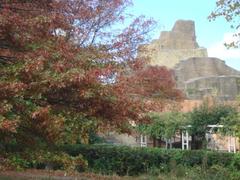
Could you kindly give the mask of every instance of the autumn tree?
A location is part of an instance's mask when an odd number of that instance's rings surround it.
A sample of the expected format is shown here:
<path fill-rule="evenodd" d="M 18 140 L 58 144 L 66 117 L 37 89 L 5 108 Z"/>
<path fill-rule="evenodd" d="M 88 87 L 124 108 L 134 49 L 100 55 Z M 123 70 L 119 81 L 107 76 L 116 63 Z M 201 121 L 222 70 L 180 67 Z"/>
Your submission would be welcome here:
<path fill-rule="evenodd" d="M 231 24 L 231 28 L 235 30 L 236 33 L 233 35 L 236 37 L 236 41 L 234 41 L 229 44 L 224 44 L 228 47 L 239 47 L 240 45 L 240 40 L 239 42 L 240 34 L 239 32 L 240 26 L 239 22 L 240 18 L 240 4 L 239 0 L 217 0 L 216 3 L 216 7 L 215 9 L 208 18 L 210 19 L 208 20 L 214 20 L 217 18 L 221 17 L 225 18 L 225 20 Z"/>
<path fill-rule="evenodd" d="M 163 66 L 150 66 L 150 65 L 139 68 L 139 63 L 134 63 L 131 73 L 128 75 L 122 77 L 124 78 L 122 82 L 127 83 L 126 87 L 128 94 L 133 97 L 142 99 L 147 104 L 146 108 L 150 111 L 154 111 L 161 112 L 165 107 L 166 109 L 167 104 L 173 104 L 178 101 L 182 100 L 183 96 L 182 92 L 176 88 L 176 84 L 174 79 L 174 75 L 172 70 L 170 70 Z M 137 69 L 134 67 L 137 66 Z"/>
<path fill-rule="evenodd" d="M 93 129 L 97 130 L 114 129 L 124 132 L 129 131 L 130 122 L 134 120 L 137 124 L 146 120 L 143 114 L 147 111 L 146 104 L 142 103 L 142 99 L 131 95 L 127 86 L 126 76 L 130 70 L 134 75 L 143 68 L 142 64 L 143 60 L 136 59 L 136 52 L 139 44 L 146 42 L 146 34 L 151 30 L 153 21 L 139 17 L 135 19 L 125 28 L 114 30 L 125 20 L 124 11 L 132 2 L 128 0 L 51 0 L 2 0 L 0 8 L 0 85 L 0 137 L 2 142 L 15 141 L 19 143 L 33 146 L 43 142 L 50 145 L 63 142 L 72 143 L 79 139 L 87 143 L 89 130 Z M 141 75 L 145 75 L 140 73 L 134 78 L 138 83 Z"/>

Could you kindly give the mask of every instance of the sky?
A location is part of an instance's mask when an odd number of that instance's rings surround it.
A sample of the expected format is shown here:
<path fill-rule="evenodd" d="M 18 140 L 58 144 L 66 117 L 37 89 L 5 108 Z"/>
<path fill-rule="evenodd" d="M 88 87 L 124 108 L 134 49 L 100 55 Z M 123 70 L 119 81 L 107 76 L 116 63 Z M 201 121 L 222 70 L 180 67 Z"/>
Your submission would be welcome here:
<path fill-rule="evenodd" d="M 200 47 L 205 47 L 208 51 L 208 55 L 211 57 L 217 57 L 223 60 L 225 60 L 226 64 L 236 69 L 240 70 L 240 49 L 233 49 L 229 50 L 224 47 L 223 42 L 229 42 L 233 39 L 232 35 L 234 32 L 234 30 L 230 28 L 230 24 L 226 22 L 224 18 L 219 18 L 214 21 L 210 22 L 207 18 L 210 14 L 215 8 L 216 0 L 133 0 L 134 5 L 129 9 L 129 12 L 136 16 L 143 15 L 154 18 L 157 22 L 157 27 L 151 34 L 151 38 L 155 39 L 159 38 L 160 32 L 164 30 L 165 31 L 171 30 L 175 22 L 180 19 L 187 20 L 191 20 L 195 21 L 195 27 L 196 31 L 197 41 Z"/>

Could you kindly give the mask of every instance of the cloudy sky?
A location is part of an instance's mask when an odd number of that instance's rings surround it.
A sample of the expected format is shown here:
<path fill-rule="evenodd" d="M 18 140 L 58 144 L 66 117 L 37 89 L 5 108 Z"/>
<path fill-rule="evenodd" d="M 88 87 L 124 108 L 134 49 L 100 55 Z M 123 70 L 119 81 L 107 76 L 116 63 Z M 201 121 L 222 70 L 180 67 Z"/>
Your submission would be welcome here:
<path fill-rule="evenodd" d="M 152 17 L 158 22 L 158 26 L 152 34 L 152 39 L 155 39 L 159 37 L 161 31 L 166 30 L 171 30 L 172 26 L 173 26 L 175 21 L 179 19 L 191 20 L 195 21 L 197 40 L 198 44 L 203 47 L 207 47 L 209 56 L 213 57 L 217 57 L 226 61 L 226 64 L 236 69 L 240 70 L 240 49 L 233 49 L 229 50 L 224 47 L 223 43 L 227 41 L 228 42 L 233 39 L 232 35 L 234 31 L 226 21 L 222 17 L 216 20 L 211 22 L 207 19 L 208 16 L 215 7 L 216 0 L 153 0 L 133 0 L 134 6 L 130 10 L 131 13 L 135 15 L 144 15 L 148 17 Z"/>

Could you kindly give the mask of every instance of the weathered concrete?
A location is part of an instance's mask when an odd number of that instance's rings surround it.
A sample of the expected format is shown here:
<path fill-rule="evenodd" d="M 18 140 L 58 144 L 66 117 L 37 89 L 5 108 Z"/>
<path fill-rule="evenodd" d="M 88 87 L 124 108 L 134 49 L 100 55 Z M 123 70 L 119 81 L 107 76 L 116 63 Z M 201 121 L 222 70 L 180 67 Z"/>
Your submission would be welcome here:
<path fill-rule="evenodd" d="M 161 32 L 160 38 L 156 40 L 153 40 L 151 43 L 140 48 L 139 52 L 139 56 L 149 57 L 150 59 L 150 64 L 153 65 L 158 65 L 165 66 L 171 68 L 172 68 L 181 60 L 186 59 L 190 57 L 207 57 L 207 50 L 204 48 L 199 48 L 197 41 L 196 43 L 195 26 L 194 21 L 190 21 L 180 20 L 175 23 L 175 24 L 171 31 L 165 31 Z"/>
<path fill-rule="evenodd" d="M 183 88 L 184 84 L 184 82 L 195 78 L 213 76 L 223 76 L 236 75 L 240 75 L 240 72 L 226 65 L 224 60 L 218 59 L 219 58 L 206 57 L 202 58 L 196 57 L 192 58 L 190 58 L 186 60 L 182 60 L 174 67 L 174 71 L 176 76 L 177 84 L 178 82 L 178 87 Z"/>
<path fill-rule="evenodd" d="M 232 100 L 236 99 L 237 95 L 239 95 L 240 91 L 240 76 L 214 76 L 210 77 L 201 77 L 196 79 L 192 79 L 188 81 L 185 82 L 185 91 L 188 98 L 189 99 L 201 99 L 205 96 L 209 95 L 214 96 L 218 99 L 226 101 L 227 100 Z"/>
<path fill-rule="evenodd" d="M 175 49 L 173 50 L 180 49 L 195 49 L 199 47 L 196 41 L 195 29 L 195 25 L 194 21 L 190 21 L 178 20 L 175 24 L 171 31 L 162 31 L 160 36 L 159 41 L 158 40 L 161 49 Z"/>
<path fill-rule="evenodd" d="M 207 57 L 207 54 L 206 49 L 198 48 L 200 49 L 183 49 L 173 50 L 165 49 L 158 51 L 156 49 L 155 53 L 153 49 L 152 52 L 150 64 L 153 65 L 165 66 L 169 68 L 173 68 L 181 59 L 186 59 L 190 57 Z"/>
<path fill-rule="evenodd" d="M 176 65 L 174 69 L 177 86 L 180 89 L 184 91 L 188 99 L 201 99 L 207 95 L 213 95 L 222 100 L 231 100 L 235 99 L 240 92 L 240 72 L 226 65 L 224 61 L 217 58 L 210 58 L 204 57 L 206 58 L 191 58 L 182 61 Z"/>

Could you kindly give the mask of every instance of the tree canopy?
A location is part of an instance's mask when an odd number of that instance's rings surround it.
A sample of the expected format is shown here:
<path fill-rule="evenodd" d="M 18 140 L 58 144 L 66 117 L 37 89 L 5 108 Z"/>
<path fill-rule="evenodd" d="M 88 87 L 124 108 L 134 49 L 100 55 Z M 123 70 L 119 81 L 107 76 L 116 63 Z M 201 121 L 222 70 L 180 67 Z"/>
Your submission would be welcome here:
<path fill-rule="evenodd" d="M 163 113 L 150 113 L 149 116 L 151 119 L 152 120 L 151 123 L 143 125 L 140 125 L 137 130 L 143 134 L 148 135 L 151 137 L 161 139 L 161 138 L 170 139 L 170 138 L 175 136 L 177 131 L 179 131 L 183 129 L 184 127 L 185 126 L 189 124 L 186 114 L 178 112 L 167 112 Z"/>
<path fill-rule="evenodd" d="M 211 106 L 205 102 L 200 106 L 200 107 L 196 108 L 191 112 L 189 114 L 189 121 L 191 124 L 190 133 L 193 137 L 192 142 L 192 147 L 195 148 L 202 148 L 204 144 L 205 140 L 205 135 L 208 131 L 209 130 L 208 125 L 223 125 L 225 130 L 227 129 L 228 123 L 223 119 L 228 119 L 233 116 L 237 115 L 237 109 L 229 105 L 216 104 Z M 221 129 L 214 129 L 221 133 L 222 129 Z"/>
<path fill-rule="evenodd" d="M 227 45 L 229 47 L 239 47 L 240 45 L 240 39 L 239 41 L 240 35 L 239 31 L 240 27 L 240 22 L 239 24 L 240 16 L 240 4 L 239 0 L 217 0 L 216 3 L 216 7 L 209 17 L 210 20 L 215 20 L 216 18 L 223 17 L 227 20 L 226 21 L 230 23 L 232 25 L 230 25 L 235 31 L 236 32 L 234 36 L 236 37 L 236 41 L 234 41 L 229 44 L 224 44 Z"/>
<path fill-rule="evenodd" d="M 227 134 L 239 136 L 240 123 L 239 114 L 234 106 L 227 105 L 221 104 L 217 104 L 209 105 L 207 101 L 204 101 L 202 105 L 198 107 L 187 113 L 178 112 L 171 111 L 173 112 L 152 113 L 148 114 L 152 122 L 147 124 L 142 124 L 137 127 L 137 130 L 141 133 L 157 139 L 169 139 L 174 136 L 179 132 L 183 130 L 187 129 L 189 133 L 192 137 L 192 142 L 191 147 L 194 149 L 204 148 L 205 137 L 206 133 L 210 130 L 208 125 L 223 125 L 223 128 L 217 130 L 212 132 L 218 132 L 222 134 Z"/>
<path fill-rule="evenodd" d="M 125 18 L 124 10 L 132 3 L 128 0 L 75 0 L 45 0 L 41 1 L 33 0 L 2 0 L 0 8 L 0 40 L 1 44 L 0 59 L 0 137 L 3 142 L 14 141 L 23 144 L 34 145 L 41 141 L 49 145 L 64 142 L 70 143 L 80 139 L 87 143 L 89 130 L 103 131 L 107 129 L 116 129 L 123 132 L 128 132 L 131 120 L 137 123 L 146 121 L 144 114 L 147 110 L 147 105 L 140 96 L 154 94 L 156 90 L 152 90 L 147 87 L 139 93 L 139 89 L 128 88 L 129 83 L 143 82 L 142 75 L 149 73 L 158 79 L 155 83 L 161 83 L 152 88 L 159 88 L 158 93 L 163 92 L 161 97 L 168 99 L 172 95 L 180 95 L 175 88 L 171 73 L 166 69 L 151 68 L 146 70 L 142 59 L 136 58 L 136 51 L 139 44 L 146 42 L 146 34 L 152 29 L 153 21 L 138 16 L 127 27 L 120 30 L 118 24 L 122 24 Z M 170 94 L 165 88 L 173 89 Z M 158 76 L 158 69 L 164 78 Z M 147 85 L 146 81 L 143 86 Z"/>
<path fill-rule="evenodd" d="M 234 114 L 237 114 L 237 112 L 235 108 L 231 106 L 225 105 L 219 105 L 209 106 L 209 105 L 205 103 L 199 107 L 194 109 L 190 114 L 189 119 L 190 117 L 192 127 L 191 128 L 192 134 L 199 136 L 203 136 L 204 137 L 207 130 L 207 125 L 223 125 L 223 118 L 225 118 Z"/>

